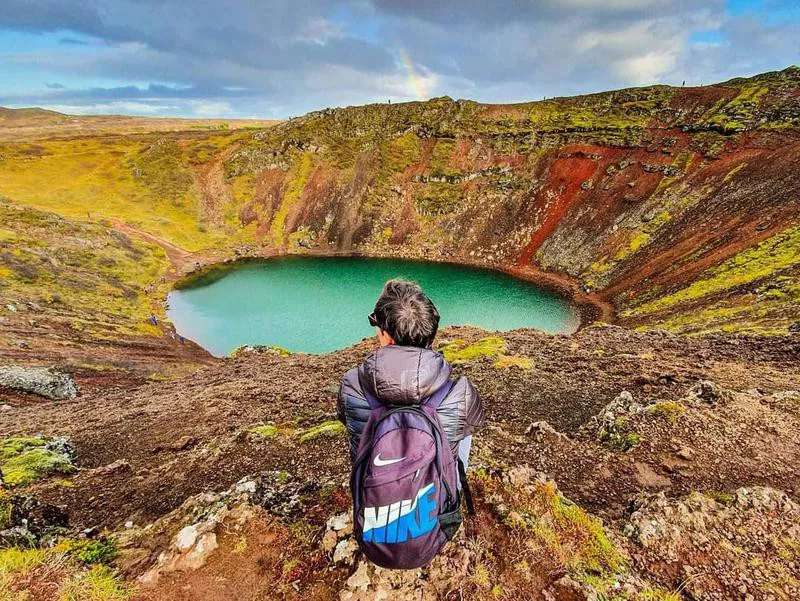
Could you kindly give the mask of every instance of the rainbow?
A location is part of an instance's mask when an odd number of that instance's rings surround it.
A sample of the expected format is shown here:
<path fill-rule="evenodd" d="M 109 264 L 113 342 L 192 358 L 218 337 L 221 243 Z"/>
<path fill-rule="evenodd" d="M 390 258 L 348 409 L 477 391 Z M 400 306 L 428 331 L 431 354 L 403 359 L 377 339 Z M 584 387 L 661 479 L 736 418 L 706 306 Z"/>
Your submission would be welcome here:
<path fill-rule="evenodd" d="M 408 82 L 418 100 L 423 100 L 427 99 L 428 93 L 425 77 L 419 73 L 406 49 L 400 49 L 399 54 L 401 64 L 407 72 L 407 76 Z"/>

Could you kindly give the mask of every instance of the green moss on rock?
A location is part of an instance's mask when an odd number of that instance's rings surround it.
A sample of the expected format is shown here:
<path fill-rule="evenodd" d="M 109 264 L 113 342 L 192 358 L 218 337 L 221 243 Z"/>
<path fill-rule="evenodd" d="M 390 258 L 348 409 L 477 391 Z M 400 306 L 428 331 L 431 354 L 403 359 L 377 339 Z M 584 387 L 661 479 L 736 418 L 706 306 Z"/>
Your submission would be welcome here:
<path fill-rule="evenodd" d="M 345 426 L 340 422 L 336 420 L 329 420 L 308 429 L 300 434 L 300 442 L 303 443 L 314 440 L 321 437 L 330 438 L 339 436 L 345 434 L 346 432 Z"/>
<path fill-rule="evenodd" d="M 646 303 L 636 308 L 623 312 L 623 317 L 646 314 L 670 308 L 681 303 L 689 302 L 741 286 L 747 285 L 765 278 L 774 276 L 780 271 L 800 264 L 800 226 L 794 226 L 764 241 L 758 245 L 742 251 L 724 263 L 705 272 L 687 287 L 674 293 Z"/>
<path fill-rule="evenodd" d="M 648 408 L 648 411 L 653 414 L 667 418 L 671 422 L 676 422 L 679 417 L 685 413 L 686 408 L 682 403 L 671 401 L 663 401 L 654 404 Z"/>
<path fill-rule="evenodd" d="M 68 457 L 46 447 L 46 441 L 42 439 L 28 438 L 7 438 L 0 440 L 0 470 L 3 476 L 4 483 L 8 486 L 23 486 L 53 474 L 68 474 L 74 472 L 76 468 Z"/>
<path fill-rule="evenodd" d="M 8 528 L 12 525 L 13 504 L 10 495 L 4 490 L 0 489 L 0 530 Z"/>
<path fill-rule="evenodd" d="M 258 435 L 264 438 L 269 438 L 275 436 L 278 432 L 278 428 L 273 424 L 259 424 L 253 426 L 249 428 L 248 433 Z"/>
<path fill-rule="evenodd" d="M 231 358 L 235 359 L 250 354 L 265 354 L 283 357 L 291 356 L 292 352 L 282 347 L 274 345 L 241 345 L 233 350 L 231 353 Z"/>
<path fill-rule="evenodd" d="M 440 346 L 439 350 L 447 361 L 451 363 L 466 362 L 480 357 L 499 358 L 506 352 L 506 344 L 504 338 L 497 336 L 491 336 L 480 339 L 476 342 L 471 344 L 461 339 L 457 339 Z"/>

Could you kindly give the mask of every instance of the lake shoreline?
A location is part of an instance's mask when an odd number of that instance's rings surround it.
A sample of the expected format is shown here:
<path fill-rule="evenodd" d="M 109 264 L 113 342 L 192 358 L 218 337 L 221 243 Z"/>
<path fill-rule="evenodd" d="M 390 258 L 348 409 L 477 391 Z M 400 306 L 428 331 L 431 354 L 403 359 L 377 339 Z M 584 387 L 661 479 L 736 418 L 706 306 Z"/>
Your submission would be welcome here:
<path fill-rule="evenodd" d="M 483 325 L 487 331 L 504 331 L 518 327 L 533 327 L 553 335 L 571 336 L 584 327 L 611 313 L 608 307 L 604 307 L 595 299 L 587 298 L 577 283 L 567 277 L 543 271 L 530 267 L 499 267 L 475 261 L 459 261 L 413 257 L 404 257 L 388 254 L 379 255 L 371 253 L 353 252 L 296 252 L 275 251 L 256 255 L 249 255 L 215 261 L 197 267 L 197 262 L 191 271 L 173 279 L 170 292 L 164 300 L 165 308 L 170 314 L 170 320 L 174 321 L 174 306 L 169 302 L 173 292 L 187 291 L 211 285 L 236 270 L 251 264 L 264 263 L 276 258 L 341 259 L 354 259 L 400 261 L 419 266 L 430 265 L 448 266 L 509 277 L 520 282 L 532 284 L 542 292 L 558 299 L 569 306 L 573 317 L 566 321 L 562 331 L 554 331 L 545 324 L 527 326 L 495 327 Z M 182 333 L 192 340 L 192 332 L 184 326 Z M 215 351 L 209 351 L 216 356 L 225 356 Z M 413 280 L 418 276 L 408 274 Z"/>
<path fill-rule="evenodd" d="M 287 256 L 339 257 L 375 259 L 393 259 L 424 263 L 435 263 L 481 269 L 505 274 L 535 284 L 545 290 L 561 297 L 574 305 L 580 316 L 580 322 L 575 332 L 597 321 L 613 324 L 618 320 L 613 304 L 602 298 L 596 293 L 586 293 L 578 280 L 567 274 L 545 270 L 532 265 L 507 265 L 476 261 L 401 255 L 389 253 L 368 253 L 357 251 L 325 251 L 313 249 L 300 252 L 275 249 L 270 249 L 258 254 L 244 254 L 234 257 L 221 258 L 216 255 L 210 263 L 200 262 L 200 266 L 182 274 L 174 273 L 163 282 L 170 285 L 170 291 L 190 286 L 193 281 L 218 271 L 224 273 L 243 263 L 260 261 Z"/>

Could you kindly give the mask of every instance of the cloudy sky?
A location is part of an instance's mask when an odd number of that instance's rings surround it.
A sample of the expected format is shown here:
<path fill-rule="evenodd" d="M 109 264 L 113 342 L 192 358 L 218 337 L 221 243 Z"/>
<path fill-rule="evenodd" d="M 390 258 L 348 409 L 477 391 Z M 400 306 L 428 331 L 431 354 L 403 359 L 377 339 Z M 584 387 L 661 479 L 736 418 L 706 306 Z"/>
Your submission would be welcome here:
<path fill-rule="evenodd" d="M 0 0 L 0 106 L 41 106 L 71 113 L 114 113 L 204 117 L 288 117 L 319 108 L 391 100 L 396 102 L 442 95 L 494 102 L 511 102 L 655 83 L 696 85 L 800 64 L 800 0 L 358 0 L 337 2 L 318 0 Z"/>

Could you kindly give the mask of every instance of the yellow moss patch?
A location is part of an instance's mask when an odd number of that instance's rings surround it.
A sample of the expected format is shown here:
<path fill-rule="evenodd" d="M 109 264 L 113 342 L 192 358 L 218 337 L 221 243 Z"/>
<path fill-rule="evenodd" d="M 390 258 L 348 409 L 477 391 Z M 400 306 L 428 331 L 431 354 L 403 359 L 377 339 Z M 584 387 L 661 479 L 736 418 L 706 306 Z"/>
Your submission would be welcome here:
<path fill-rule="evenodd" d="M 723 182 L 727 182 L 740 171 L 747 166 L 747 162 L 742 162 L 726 174 L 723 179 Z"/>
<path fill-rule="evenodd" d="M 247 431 L 252 434 L 256 434 L 264 438 L 269 438 L 274 436 L 278 434 L 278 428 L 273 424 L 260 424 L 252 426 Z"/>
<path fill-rule="evenodd" d="M 491 336 L 480 339 L 476 342 L 471 344 L 461 339 L 457 339 L 445 344 L 438 349 L 449 363 L 455 363 L 469 361 L 481 357 L 498 358 L 505 353 L 506 348 L 506 344 L 504 339 L 498 336 Z"/>
<path fill-rule="evenodd" d="M 512 367 L 527 370 L 532 369 L 532 363 L 529 358 L 521 356 L 502 356 L 493 362 L 493 367 L 501 369 L 510 368 Z"/>
<path fill-rule="evenodd" d="M 679 304 L 757 281 L 789 267 L 800 264 L 800 226 L 794 226 L 764 241 L 758 245 L 742 251 L 724 263 L 703 273 L 689 286 L 677 292 L 646 303 L 636 308 L 623 312 L 624 317 L 650 313 Z"/>
<path fill-rule="evenodd" d="M 663 401 L 654 404 L 648 408 L 648 411 L 653 414 L 665 417 L 671 422 L 675 422 L 679 417 L 685 413 L 686 407 L 681 403 L 670 401 Z"/>
<path fill-rule="evenodd" d="M 302 432 L 299 439 L 301 443 L 308 442 L 321 437 L 327 438 L 340 436 L 346 433 L 345 426 L 337 420 L 329 420 L 308 429 Z"/>
<path fill-rule="evenodd" d="M 280 206 L 273 219 L 270 228 L 273 243 L 281 246 L 284 242 L 284 224 L 286 217 L 291 209 L 299 199 L 306 184 L 313 170 L 313 162 L 312 153 L 308 152 L 302 154 L 300 159 L 294 167 L 289 179 L 289 183 Z"/>

